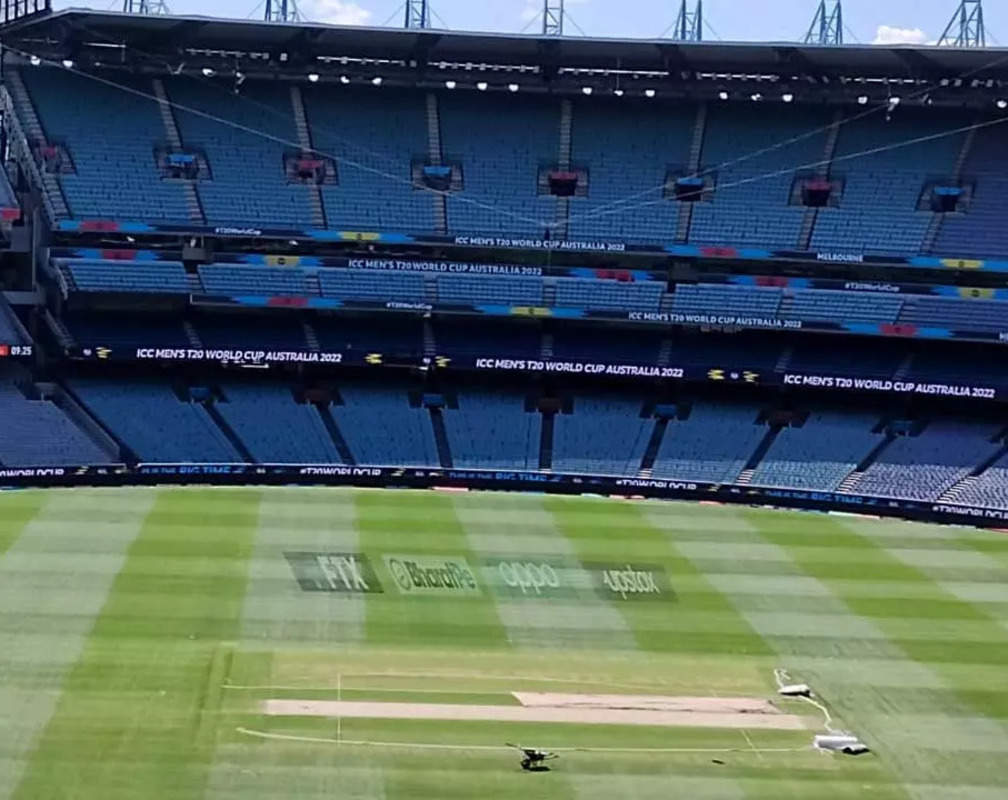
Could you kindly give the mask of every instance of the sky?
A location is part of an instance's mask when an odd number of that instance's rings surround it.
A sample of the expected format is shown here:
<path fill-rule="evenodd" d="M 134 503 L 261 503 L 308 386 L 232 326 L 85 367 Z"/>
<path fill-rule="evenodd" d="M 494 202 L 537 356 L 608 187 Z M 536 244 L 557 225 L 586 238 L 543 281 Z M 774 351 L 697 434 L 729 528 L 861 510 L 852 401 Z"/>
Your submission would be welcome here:
<path fill-rule="evenodd" d="M 843 0 L 844 36 L 847 43 L 932 43 L 938 39 L 959 4 L 956 0 Z M 819 0 L 704 0 L 705 39 L 732 41 L 795 41 L 805 36 Z M 574 35 L 642 37 L 659 37 L 674 21 L 681 0 L 566 0 L 567 19 L 566 34 Z M 541 28 L 542 0 L 429 0 L 435 27 L 461 30 L 507 32 L 535 32 Z M 403 0 L 296 0 L 303 19 L 337 24 L 401 26 L 403 19 Z M 263 12 L 263 0 L 173 0 L 165 0 L 171 11 L 178 14 L 207 14 L 208 6 L 213 8 L 213 17 L 260 18 Z M 987 0 L 984 11 L 990 44 L 1008 46 L 1008 1 Z M 54 8 L 87 7 L 108 10 L 122 10 L 122 0 L 54 0 Z"/>

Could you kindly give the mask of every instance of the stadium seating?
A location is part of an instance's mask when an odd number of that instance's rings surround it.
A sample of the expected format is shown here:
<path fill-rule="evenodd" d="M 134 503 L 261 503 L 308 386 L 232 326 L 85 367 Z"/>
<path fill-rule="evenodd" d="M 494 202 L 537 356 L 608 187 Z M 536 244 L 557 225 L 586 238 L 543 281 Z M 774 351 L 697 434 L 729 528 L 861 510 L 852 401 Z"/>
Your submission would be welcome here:
<path fill-rule="evenodd" d="M 814 250 L 839 253 L 910 254 L 919 252 L 933 215 L 929 210 L 919 211 L 917 206 L 929 175 L 951 172 L 962 145 L 963 134 L 902 146 L 904 142 L 934 134 L 941 134 L 959 126 L 947 116 L 900 108 L 884 121 L 876 114 L 846 123 L 840 130 L 832 176 L 843 176 L 844 187 L 839 206 L 820 209 L 811 244 Z M 874 149 L 891 147 L 897 144 L 901 146 L 872 153 Z M 856 154 L 856 159 L 844 160 Z"/>
<path fill-rule="evenodd" d="M 312 404 L 296 403 L 289 388 L 266 383 L 232 384 L 222 386 L 223 398 L 214 404 L 216 409 L 257 461 L 261 463 L 341 463 L 342 459 L 316 408 Z"/>
<path fill-rule="evenodd" d="M 687 419 L 670 421 L 660 445 L 653 469 L 654 477 L 686 479 L 707 482 L 734 482 L 759 443 L 769 430 L 756 422 L 759 409 L 754 406 L 727 404 L 696 404 Z"/>
<path fill-rule="evenodd" d="M 72 216 L 80 218 L 132 220 L 138 219 L 187 223 L 189 219 L 183 187 L 180 183 L 161 179 L 155 160 L 155 147 L 165 144 L 166 135 L 155 100 L 63 70 L 39 67 L 21 70 L 21 74 L 49 143 L 64 145 L 73 165 L 73 173 L 59 175 L 63 191 Z M 117 72 L 115 81 L 143 94 L 153 95 L 151 82 Z"/>
<path fill-rule="evenodd" d="M 965 479 L 953 490 L 954 495 L 951 499 L 955 502 L 961 504 L 1003 509 L 1008 508 L 1008 454 L 1000 458 L 979 476 Z"/>
<path fill-rule="evenodd" d="M 338 183 L 323 185 L 322 190 L 329 227 L 337 229 L 399 231 L 426 233 L 434 231 L 432 194 L 413 186 L 411 167 L 413 159 L 428 152 L 424 98 L 421 92 L 390 89 L 340 89 L 309 87 L 303 94 L 314 147 L 324 155 L 338 160 Z"/>
<path fill-rule="evenodd" d="M 996 427 L 955 421 L 935 421 L 928 424 L 918 436 L 898 436 L 860 478 L 851 490 L 858 493 L 888 497 L 898 497 L 919 500 L 934 500 L 996 451 L 997 447 L 991 440 L 997 431 Z"/>
<path fill-rule="evenodd" d="M 812 413 L 801 427 L 787 426 L 782 429 L 756 468 L 751 480 L 752 485 L 832 491 L 836 489 L 842 481 L 871 451 L 882 439 L 881 434 L 871 432 L 878 419 L 871 414 L 828 411 L 817 411 Z"/>
<path fill-rule="evenodd" d="M 877 293 L 812 289 L 785 290 L 778 316 L 783 319 L 794 319 L 810 322 L 843 323 L 892 323 L 896 321 L 904 302 L 902 296 Z"/>
<path fill-rule="evenodd" d="M 677 229 L 678 203 L 664 197 L 668 169 L 683 171 L 688 160 L 697 107 L 689 105 L 656 108 L 652 103 L 623 100 L 575 102 L 572 121 L 572 165 L 589 170 L 588 196 L 571 200 L 569 233 L 574 238 L 595 239 L 600 235 L 630 241 L 658 243 L 675 241 Z M 633 125 L 624 124 L 627 118 L 633 118 Z"/>
<path fill-rule="evenodd" d="M 313 288 L 303 270 L 279 267 L 247 266 L 216 264 L 199 266 L 199 276 L 206 291 L 210 293 L 231 294 L 293 296 L 318 295 L 317 283 Z"/>
<path fill-rule="evenodd" d="M 556 471 L 618 475 L 635 475 L 639 470 L 653 426 L 653 421 L 641 417 L 641 401 L 617 396 L 580 396 L 574 398 L 573 413 L 560 413 L 555 416 L 552 467 Z"/>
<path fill-rule="evenodd" d="M 187 293 L 192 290 L 192 286 L 181 262 L 157 261 L 142 261 L 128 262 L 112 260 L 75 260 L 56 263 L 69 278 L 69 286 L 80 291 L 159 293 Z"/>
<path fill-rule="evenodd" d="M 711 202 L 694 203 L 689 241 L 698 244 L 735 244 L 793 249 L 797 245 L 805 210 L 804 206 L 788 204 L 796 169 L 822 160 L 826 142 L 826 127 L 831 121 L 826 112 L 797 106 L 776 107 L 770 114 L 756 104 L 750 106 L 734 105 L 710 106 L 702 153 L 702 170 L 713 175 L 716 184 Z"/>
<path fill-rule="evenodd" d="M 781 288 L 760 288 L 742 287 L 723 284 L 680 284 L 676 288 L 673 298 L 673 310 L 683 314 L 723 314 L 737 316 L 756 316 L 771 318 L 776 316 L 783 296 Z"/>
<path fill-rule="evenodd" d="M 339 389 L 344 404 L 331 407 L 331 412 L 358 464 L 377 465 L 437 466 L 439 462 L 430 416 L 426 409 L 411 407 L 405 390 L 386 384 L 380 386 L 341 384 Z"/>
<path fill-rule="evenodd" d="M 537 412 L 525 412 L 524 398 L 521 394 L 474 390 L 461 393 L 458 398 L 458 409 L 446 408 L 442 413 L 450 445 L 455 467 L 536 470 L 539 466 L 541 415 Z"/>
<path fill-rule="evenodd" d="M 318 278 L 323 296 L 346 300 L 420 302 L 426 300 L 423 274 L 418 272 L 390 272 L 359 270 L 326 269 L 318 271 Z"/>
<path fill-rule="evenodd" d="M 933 249 L 936 254 L 963 257 L 979 257 L 1008 254 L 1008 230 L 1003 222 L 1008 214 L 1008 150 L 1001 125 L 977 129 L 969 154 L 963 166 L 963 182 L 973 183 L 973 194 L 966 213 L 947 214 L 943 217 L 941 228 Z"/>
<path fill-rule="evenodd" d="M 0 378 L 0 413 L 4 421 L 4 430 L 0 440 L 0 464 L 10 466 L 45 466 L 99 464 L 109 463 L 111 459 L 51 401 L 30 399 L 10 380 Z"/>
<path fill-rule="evenodd" d="M 974 299 L 959 299 L 948 297 L 918 296 L 906 299 L 898 318 L 899 323 L 946 328 L 952 330 L 976 332 L 1008 332 L 1008 302 L 1002 301 Z"/>
<path fill-rule="evenodd" d="M 529 277 L 508 278 L 502 279 L 498 276 L 487 276 L 464 274 L 458 275 L 442 274 L 437 276 L 437 292 L 439 301 L 446 304 L 457 303 L 469 304 L 480 303 L 511 305 L 528 305 L 539 306 L 543 305 L 543 282 L 541 278 Z"/>
<path fill-rule="evenodd" d="M 181 400 L 167 384 L 154 381 L 127 381 L 107 379 L 76 379 L 69 382 L 71 389 L 105 427 L 142 461 L 178 463 L 203 462 L 233 463 L 242 461 L 241 457 L 212 419 L 201 403 Z"/>
<path fill-rule="evenodd" d="M 592 310 L 619 311 L 635 310 L 640 311 L 658 311 L 664 287 L 662 283 L 654 281 L 630 282 L 576 278 L 559 278 L 555 280 L 556 292 L 556 305 Z"/>
<path fill-rule="evenodd" d="M 164 80 L 169 97 L 176 104 L 175 115 L 185 147 L 206 151 L 211 178 L 199 182 L 198 189 L 207 221 L 216 225 L 308 226 L 311 220 L 308 187 L 287 182 L 284 166 L 284 153 L 296 148 L 297 135 L 290 97 L 286 86 L 281 83 L 246 83 L 237 95 L 229 85 L 215 84 L 182 77 Z"/>
<path fill-rule="evenodd" d="M 448 227 L 452 232 L 461 233 L 542 237 L 547 223 L 556 218 L 556 200 L 551 196 L 539 196 L 537 187 L 538 169 L 541 163 L 555 163 L 558 157 L 560 120 L 559 105 L 555 100 L 534 98 L 519 94 L 485 96 L 466 93 L 441 93 L 439 99 L 443 153 L 447 161 L 460 161 L 464 177 L 464 191 L 448 196 Z"/>

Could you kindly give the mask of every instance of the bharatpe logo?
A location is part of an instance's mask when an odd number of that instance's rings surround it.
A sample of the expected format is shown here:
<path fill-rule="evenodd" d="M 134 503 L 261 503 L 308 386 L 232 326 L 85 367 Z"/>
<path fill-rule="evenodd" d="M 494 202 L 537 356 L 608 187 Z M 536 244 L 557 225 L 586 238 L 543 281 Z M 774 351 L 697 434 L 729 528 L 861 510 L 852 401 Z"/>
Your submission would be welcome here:
<path fill-rule="evenodd" d="M 674 593 L 668 585 L 664 569 L 657 565 L 643 564 L 587 564 L 586 567 L 594 574 L 597 592 L 607 600 L 651 600 L 674 599 Z"/>
<path fill-rule="evenodd" d="M 383 593 L 383 589 L 365 555 L 353 553 L 288 552 L 284 554 L 291 567 L 295 577 L 303 591 L 316 592 L 329 592 L 349 594 Z"/>
<path fill-rule="evenodd" d="M 473 570 L 465 559 L 448 557 L 399 555 L 386 555 L 383 560 L 398 590 L 404 594 L 445 595 L 481 595 L 482 591 Z"/>

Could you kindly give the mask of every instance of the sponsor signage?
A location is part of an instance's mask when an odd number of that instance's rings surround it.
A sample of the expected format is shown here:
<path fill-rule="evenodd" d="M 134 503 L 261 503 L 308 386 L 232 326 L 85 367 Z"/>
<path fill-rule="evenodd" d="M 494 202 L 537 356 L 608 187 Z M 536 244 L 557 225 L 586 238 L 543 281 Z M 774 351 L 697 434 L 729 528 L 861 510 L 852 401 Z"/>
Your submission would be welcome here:
<path fill-rule="evenodd" d="M 517 265 L 435 261 L 370 258 L 366 259 L 352 258 L 345 261 L 348 268 L 368 270 L 449 273 L 518 276 L 540 276 L 544 274 L 542 267 Z"/>
<path fill-rule="evenodd" d="M 137 348 L 134 357 L 138 360 L 172 361 L 179 362 L 217 362 L 244 365 L 253 365 L 277 363 L 314 363 L 337 364 L 342 363 L 343 354 L 336 352 L 210 349 L 175 348 Z"/>
<path fill-rule="evenodd" d="M 497 594 L 513 598 L 546 598 L 569 597 L 576 595 L 578 588 L 591 588 L 584 582 L 584 570 L 555 558 L 539 556 L 514 556 L 486 559 L 483 563 L 485 581 Z"/>
<path fill-rule="evenodd" d="M 452 242 L 454 245 L 481 247 L 536 250 L 549 250 L 583 252 L 623 252 L 628 249 L 626 244 L 622 242 L 604 241 L 581 241 L 502 237 L 496 236 L 455 236 Z"/>
<path fill-rule="evenodd" d="M 782 383 L 787 386 L 794 386 L 889 393 L 960 397 L 979 399 L 996 399 L 998 392 L 992 387 L 925 382 L 897 381 L 886 379 L 862 378 L 828 375 L 797 373 L 785 373 L 782 377 Z"/>
<path fill-rule="evenodd" d="M 627 563 L 617 564 L 604 564 L 596 563 L 586 565 L 593 575 L 598 593 L 607 600 L 622 602 L 630 600 L 663 600 L 674 599 L 674 594 L 669 586 L 664 569 L 660 565 Z"/>
<path fill-rule="evenodd" d="M 638 365 L 575 361 L 552 361 L 544 360 L 499 358 L 487 356 L 480 356 L 475 359 L 475 367 L 479 370 L 561 373 L 653 378 L 673 378 L 680 379 L 686 376 L 682 367 L 661 367 L 653 365 Z"/>
<path fill-rule="evenodd" d="M 290 464 L 168 464 L 112 465 L 89 465 L 58 467 L 0 467 L 0 486 L 33 486 L 214 485 L 344 485 L 428 488 L 448 486 L 508 490 L 534 490 L 566 494 L 584 493 L 700 500 L 854 512 L 921 520 L 1002 527 L 1008 522 L 1008 509 L 991 508 L 844 493 L 598 475 L 484 470 L 454 470 Z M 596 571 L 591 583 L 592 590 L 628 600 L 637 597 L 675 597 L 659 567 L 629 564 L 585 565 L 585 570 Z M 423 569 L 450 576 L 465 575 L 464 583 L 454 577 L 445 589 L 435 578 L 420 581 L 418 590 L 452 594 L 480 594 L 474 571 L 464 559 L 426 556 L 390 556 Z M 649 573 L 661 594 L 654 593 L 647 575 L 633 582 L 637 590 L 623 591 L 630 584 L 615 574 L 627 571 Z M 402 593 L 417 585 L 409 575 Z M 383 578 L 382 586 L 389 592 L 389 581 Z"/>
<path fill-rule="evenodd" d="M 480 596 L 482 591 L 475 572 L 466 559 L 457 556 L 449 557 L 422 555 L 384 555 L 383 561 L 398 591 L 403 594 L 414 595 L 457 595 Z"/>
<path fill-rule="evenodd" d="M 290 565 L 296 579 L 302 590 L 310 592 L 329 592 L 345 594 L 359 594 L 382 593 L 383 589 L 366 556 L 358 553 L 285 552 L 284 555 Z"/>

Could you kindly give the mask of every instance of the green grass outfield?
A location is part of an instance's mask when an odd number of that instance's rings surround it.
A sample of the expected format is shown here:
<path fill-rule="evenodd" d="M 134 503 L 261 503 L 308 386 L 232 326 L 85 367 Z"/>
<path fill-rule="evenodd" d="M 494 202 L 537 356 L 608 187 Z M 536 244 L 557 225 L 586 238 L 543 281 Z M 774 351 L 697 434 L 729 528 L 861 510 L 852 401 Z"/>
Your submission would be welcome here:
<path fill-rule="evenodd" d="M 390 800 L 492 798 L 585 800 L 693 798 L 920 798 L 924 800 L 1002 800 L 1008 785 L 1008 538 L 998 533 L 889 521 L 689 504 L 498 494 L 319 489 L 138 489 L 0 493 L 0 800 L 160 798 L 386 798 Z M 785 704 L 787 712 L 806 715 L 809 731 L 266 716 L 266 699 L 348 700 L 514 706 L 514 691 L 773 697 L 777 666 L 817 689 L 841 725 L 863 736 L 874 753 L 856 758 L 820 754 L 808 747 L 822 717 L 803 704 Z M 403 593 L 401 565 L 445 563 L 471 567 L 476 586 Z M 523 774 L 504 741 L 520 741 L 562 751 L 551 773 Z M 549 564 L 556 586 L 508 587 L 501 560 Z M 308 590 L 338 586 L 332 554 L 354 554 L 366 592 Z M 627 563 L 657 580 L 636 594 L 603 577 Z"/>

